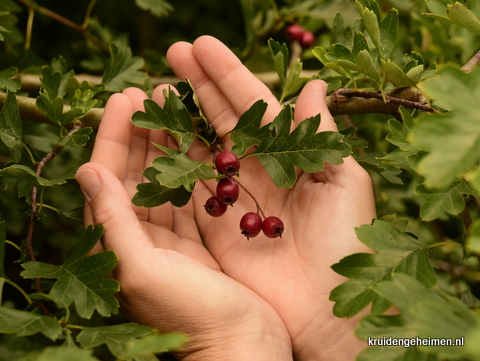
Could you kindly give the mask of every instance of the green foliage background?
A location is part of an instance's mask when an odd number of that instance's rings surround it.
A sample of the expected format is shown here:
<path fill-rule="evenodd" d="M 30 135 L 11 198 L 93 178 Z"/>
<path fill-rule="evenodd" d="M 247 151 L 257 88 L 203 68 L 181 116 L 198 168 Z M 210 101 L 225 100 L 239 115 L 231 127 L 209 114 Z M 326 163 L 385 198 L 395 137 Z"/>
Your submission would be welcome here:
<path fill-rule="evenodd" d="M 164 58 L 168 47 L 176 41 L 192 41 L 203 33 L 215 36 L 229 46 L 251 70 L 267 83 L 281 101 L 295 102 L 295 96 L 309 77 L 320 77 L 329 83 L 328 103 L 340 129 L 358 161 L 370 171 L 374 181 L 378 220 L 356 229 L 359 240 L 378 252 L 373 255 L 357 254 L 346 257 L 331 268 L 350 279 L 330 293 L 338 317 L 352 317 L 371 303 L 372 309 L 356 331 L 357 337 L 465 337 L 466 347 L 372 347 L 360 353 L 358 360 L 480 359 L 480 350 L 473 340 L 479 339 L 480 256 L 480 118 L 476 109 L 480 93 L 480 70 L 474 56 L 480 47 L 480 4 L 474 0 L 264 0 L 171 2 L 150 0 L 82 0 L 72 3 L 49 0 L 1 0 L 0 5 L 0 163 L 0 216 L 0 360 L 46 359 L 65 360 L 73 350 L 60 345 L 77 345 L 74 351 L 79 360 L 114 359 L 153 360 L 164 351 L 177 349 L 186 341 L 183 335 L 159 335 L 153 330 L 126 322 L 120 314 L 114 295 L 119 285 L 104 278 L 116 261 L 114 254 L 107 252 L 84 258 L 103 230 L 95 226 L 84 230 L 82 218 L 83 199 L 73 175 L 78 167 L 89 159 L 102 108 L 110 95 L 134 84 L 150 93 L 158 82 L 177 82 Z M 145 174 L 151 182 L 141 187 L 133 201 L 148 207 L 178 197 L 183 203 L 195 177 L 184 184 L 170 185 L 152 167 Z M 304 51 L 285 39 L 283 29 L 295 21 L 316 35 L 315 47 Z M 75 292 L 98 293 L 99 288 L 108 289 L 95 304 L 60 296 L 64 281 L 76 284 Z M 233 133 L 240 154 L 246 130 L 258 135 L 252 116 L 245 114 L 245 127 Z M 135 118 L 147 127 L 153 126 L 156 115 L 153 107 Z M 88 264 L 96 276 L 85 281 L 81 270 Z M 57 314 L 47 315 L 33 300 L 39 299 Z M 39 168 L 38 163 L 54 149 L 58 154 Z M 402 313 L 394 316 L 382 314 L 393 304 Z M 32 186 L 38 189 L 36 209 L 31 206 Z M 174 131 L 175 124 L 166 120 L 163 129 Z M 275 182 L 284 187 L 291 187 L 291 180 Z M 35 284 L 35 278 L 44 278 L 41 287 Z M 33 252 L 26 252 L 25 245 L 32 243 Z M 28 262 L 34 252 L 38 262 Z M 47 9 L 61 16 L 56 19 Z M 27 231 L 33 221 L 34 232 Z M 181 160 L 183 154 L 171 154 Z M 92 340 L 93 333 L 103 335 Z"/>

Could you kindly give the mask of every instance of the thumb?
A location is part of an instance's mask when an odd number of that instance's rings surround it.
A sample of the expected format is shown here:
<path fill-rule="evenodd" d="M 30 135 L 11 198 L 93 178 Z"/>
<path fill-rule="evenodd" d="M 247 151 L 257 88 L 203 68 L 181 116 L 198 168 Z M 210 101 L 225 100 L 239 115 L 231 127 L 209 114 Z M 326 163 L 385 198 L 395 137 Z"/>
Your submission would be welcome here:
<path fill-rule="evenodd" d="M 84 194 L 87 204 L 90 209 L 94 223 L 105 227 L 105 231 L 102 243 L 104 249 L 115 251 L 120 258 L 127 259 L 138 252 L 139 246 L 152 247 L 135 212 L 128 193 L 123 185 L 114 173 L 101 164 L 91 162 L 83 165 L 79 168 L 76 174 L 76 178 Z"/>

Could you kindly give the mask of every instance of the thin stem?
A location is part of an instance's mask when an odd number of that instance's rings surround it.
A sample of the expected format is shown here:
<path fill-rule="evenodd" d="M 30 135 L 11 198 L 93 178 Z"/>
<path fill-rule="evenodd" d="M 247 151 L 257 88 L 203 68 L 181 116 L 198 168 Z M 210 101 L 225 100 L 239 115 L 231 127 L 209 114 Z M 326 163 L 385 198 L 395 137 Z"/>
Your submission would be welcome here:
<path fill-rule="evenodd" d="M 24 297 L 29 304 L 30 304 L 33 302 L 27 293 L 19 286 L 14 282 L 8 279 L 8 278 L 4 278 L 5 282 L 9 284 L 19 291 Z"/>
<path fill-rule="evenodd" d="M 445 242 L 440 242 L 430 245 L 429 245 L 426 247 L 430 249 L 432 248 L 440 246 L 447 245 L 456 247 L 461 248 L 463 249 L 462 245 L 459 244 L 454 242 L 448 241 L 443 241 Z"/>
<path fill-rule="evenodd" d="M 466 72 L 468 72 L 472 71 L 472 68 L 480 64 L 480 51 L 479 51 L 464 65 L 463 65 L 461 69 Z"/>
<path fill-rule="evenodd" d="M 49 9 L 42 6 L 37 6 L 31 3 L 27 0 L 16 0 L 19 2 L 30 10 L 36 10 L 45 15 L 53 19 L 74 30 L 79 33 L 87 39 L 92 41 L 95 44 L 103 51 L 109 53 L 109 48 L 93 35 L 84 27 L 66 18 L 61 15 L 56 13 Z"/>
<path fill-rule="evenodd" d="M 258 213 L 265 219 L 266 218 L 265 214 L 262 209 L 260 205 L 252 193 L 243 185 L 236 179 L 235 178 L 235 182 L 250 196 L 255 203 L 256 204 L 257 212 Z"/>
<path fill-rule="evenodd" d="M 19 251 L 21 251 L 21 247 L 14 243 L 14 242 L 6 240 L 5 243 L 10 245 L 17 249 Z"/>
<path fill-rule="evenodd" d="M 98 0 L 91 0 L 87 8 L 82 26 L 82 28 L 87 29 L 90 21 L 94 6 L 95 6 Z"/>
<path fill-rule="evenodd" d="M 30 48 L 31 43 L 32 35 L 33 22 L 35 13 L 33 8 L 29 8 L 28 11 L 28 17 L 26 29 L 25 41 L 24 50 L 29 50 Z"/>

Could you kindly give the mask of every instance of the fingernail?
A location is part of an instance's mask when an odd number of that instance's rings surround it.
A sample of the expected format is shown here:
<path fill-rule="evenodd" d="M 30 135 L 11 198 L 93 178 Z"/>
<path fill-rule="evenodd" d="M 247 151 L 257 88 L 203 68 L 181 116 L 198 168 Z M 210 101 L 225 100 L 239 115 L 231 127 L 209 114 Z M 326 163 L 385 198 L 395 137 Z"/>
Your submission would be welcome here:
<path fill-rule="evenodd" d="M 96 171 L 91 169 L 80 169 L 76 174 L 76 180 L 80 185 L 81 189 L 84 194 L 85 198 L 89 201 L 94 198 L 101 188 L 101 184 L 100 180 Z"/>

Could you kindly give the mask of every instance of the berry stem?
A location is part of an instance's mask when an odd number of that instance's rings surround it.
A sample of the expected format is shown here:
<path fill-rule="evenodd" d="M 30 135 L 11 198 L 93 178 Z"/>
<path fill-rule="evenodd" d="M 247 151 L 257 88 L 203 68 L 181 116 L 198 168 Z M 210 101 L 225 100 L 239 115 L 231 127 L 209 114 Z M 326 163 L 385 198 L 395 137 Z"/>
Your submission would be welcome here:
<path fill-rule="evenodd" d="M 257 208 L 257 213 L 259 213 L 262 217 L 264 220 L 266 217 L 263 211 L 258 202 L 252 193 L 243 185 L 236 179 L 235 178 L 235 182 L 250 196 L 255 203 Z"/>

